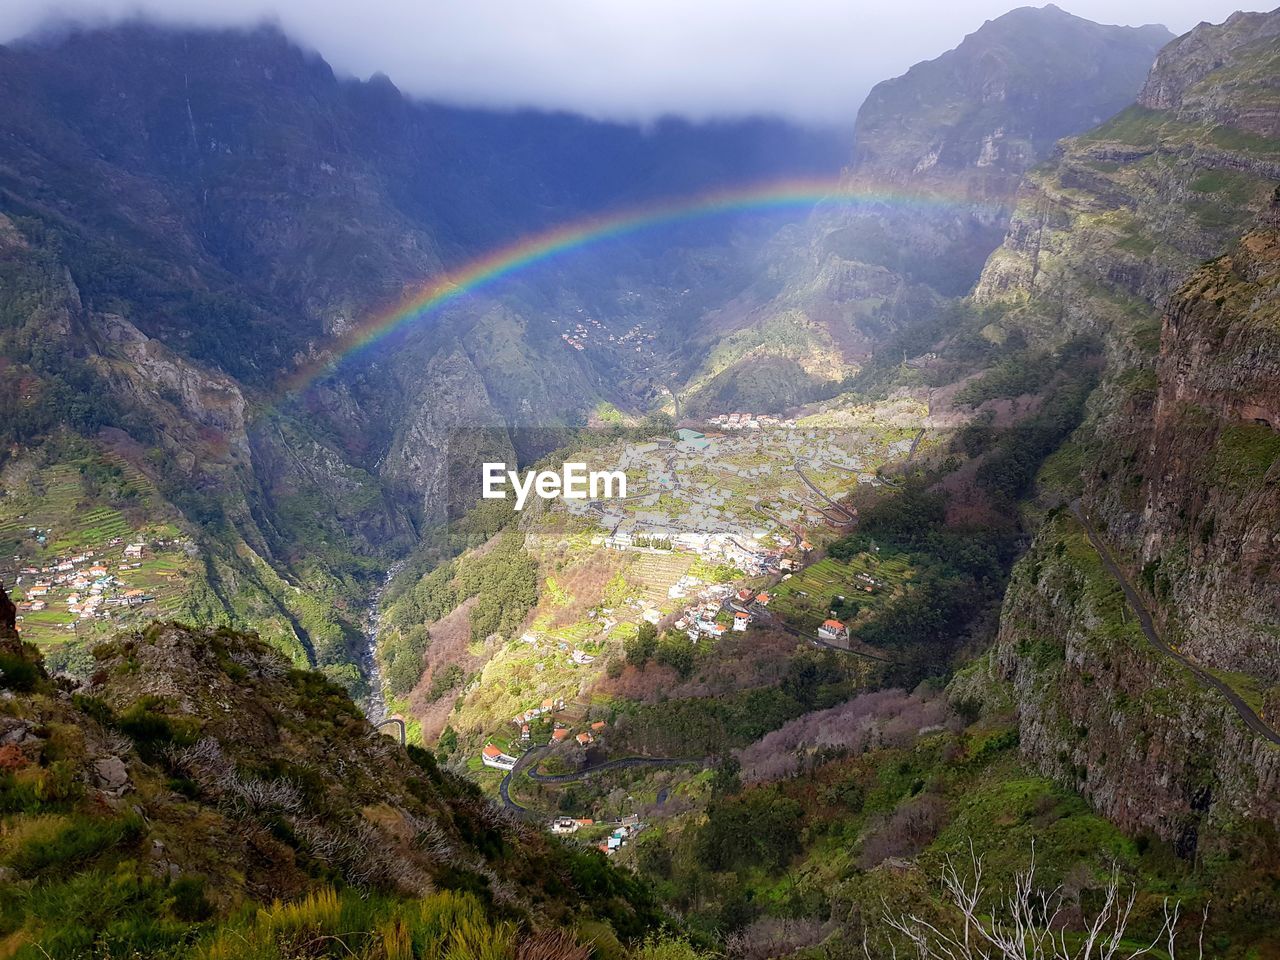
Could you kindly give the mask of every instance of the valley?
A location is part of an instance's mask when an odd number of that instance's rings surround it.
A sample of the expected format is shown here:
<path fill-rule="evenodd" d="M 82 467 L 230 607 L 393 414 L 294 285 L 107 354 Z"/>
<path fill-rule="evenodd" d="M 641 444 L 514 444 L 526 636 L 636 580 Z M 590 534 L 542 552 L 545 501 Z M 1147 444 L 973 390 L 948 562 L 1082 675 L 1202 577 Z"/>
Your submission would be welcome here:
<path fill-rule="evenodd" d="M 386 77 L 348 78 L 275 26 L 220 30 L 136 21 L 50 30 L 0 50 L 0 511 L 0 956 L 584 960 L 825 960 L 1037 955 L 1026 946 L 1056 935 L 1062 958 L 1086 957 L 1091 916 L 1116 925 L 1107 950 L 1171 960 L 1178 949 L 1234 960 L 1280 957 L 1280 13 L 1243 12 L 1184 32 L 1093 23 L 1049 5 L 988 19 L 949 50 L 871 88 L 848 133 L 772 119 L 623 121 L 432 103 L 402 92 Z M 1019 945 L 954 946 L 1018 906 L 1031 903 Z M 569 463 L 611 481 L 569 497 Z"/>

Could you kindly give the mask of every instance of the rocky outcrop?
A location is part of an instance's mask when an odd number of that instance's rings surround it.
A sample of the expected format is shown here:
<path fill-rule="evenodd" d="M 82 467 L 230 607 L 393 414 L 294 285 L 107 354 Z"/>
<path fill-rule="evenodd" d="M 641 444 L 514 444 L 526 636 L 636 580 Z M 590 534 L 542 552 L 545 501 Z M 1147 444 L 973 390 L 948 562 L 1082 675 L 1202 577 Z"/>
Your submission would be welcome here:
<path fill-rule="evenodd" d="M 1273 726 L 1276 722 L 1280 597 L 1276 576 L 1280 438 L 1274 419 L 1280 387 L 1280 346 L 1275 318 L 1277 243 L 1273 229 L 1245 234 L 1269 218 L 1276 174 L 1274 142 L 1258 139 L 1259 119 L 1272 107 L 1275 57 L 1280 53 L 1280 13 L 1238 15 L 1219 28 L 1203 25 L 1163 50 L 1137 106 L 1065 144 L 1055 162 L 1027 175 L 1007 238 L 985 267 L 974 297 L 993 320 L 989 336 L 1015 335 L 1046 346 L 1080 334 L 1098 335 L 1107 346 L 1108 368 L 1075 441 L 1082 465 L 1079 485 L 1056 496 L 1083 494 L 1084 506 L 1150 608 L 1164 639 L 1198 664 L 1211 668 Z M 1003 610 L 995 662 L 1015 688 L 1023 751 L 1039 768 L 1078 789 L 1118 824 L 1169 839 L 1183 855 L 1229 847 L 1251 822 L 1280 823 L 1280 749 L 1245 725 L 1224 694 L 1145 641 L 1131 610 L 1074 519 L 1064 514 L 1046 524 L 1015 571 Z"/>
<path fill-rule="evenodd" d="M 87 320 L 99 348 L 97 361 L 109 383 L 136 408 L 146 411 L 152 422 L 168 426 L 164 433 L 189 472 L 203 449 L 216 451 L 215 457 L 242 467 L 249 464 L 249 447 L 246 429 L 247 402 L 238 384 L 226 374 L 200 366 L 146 334 L 119 315 L 90 313 Z"/>
<path fill-rule="evenodd" d="M 411 900 L 434 890 L 464 884 L 507 913 L 539 926 L 592 910 L 568 868 L 564 848 L 490 804 L 473 786 L 438 768 L 427 753 L 377 733 L 342 690 L 315 673 L 297 670 L 254 636 L 168 624 L 117 637 L 99 647 L 94 678 L 71 693 L 64 681 L 50 682 L 42 673 L 0 676 L 6 706 L 0 720 L 0 767 L 9 786 L 5 823 L 15 831 L 71 822 L 94 842 L 73 849 L 46 843 L 38 856 L 7 859 L 7 878 L 34 885 L 77 878 L 82 884 L 125 861 L 136 896 L 146 896 L 154 877 L 176 896 L 178 879 L 201 894 L 201 922 L 330 887 Z M 49 924 L 37 913 L 24 940 L 35 941 Z M 627 917 L 648 923 L 643 904 L 621 906 Z M 15 930 L 30 919 L 21 906 L 10 917 Z M 114 900 L 101 908 L 107 917 L 122 909 Z"/>
<path fill-rule="evenodd" d="M 1242 822 L 1257 820 L 1280 826 L 1280 748 L 1251 733 L 1221 695 L 1196 682 L 1188 671 L 1147 643 L 1117 584 L 1106 572 L 1080 526 L 1065 512 L 1043 527 L 1032 550 L 1016 569 L 1004 603 L 994 662 L 995 672 L 1012 683 L 1018 708 L 1021 750 L 1039 769 L 1076 789 L 1110 819 L 1131 832 L 1148 832 L 1174 843 L 1181 856 L 1223 851 Z"/>
<path fill-rule="evenodd" d="M 1165 47 L 1155 61 L 1138 98 L 1138 105 L 1151 110 L 1180 110 L 1189 115 L 1252 130 L 1266 137 L 1266 129 L 1275 130 L 1274 126 L 1255 127 L 1249 120 L 1269 115 L 1273 122 L 1278 118 L 1275 109 L 1260 111 L 1253 105 L 1245 106 L 1236 89 L 1229 96 L 1211 97 L 1201 83 L 1228 63 L 1247 58 L 1252 47 L 1265 47 L 1280 34 L 1280 18 L 1273 13 L 1237 12 L 1221 24 L 1203 23 Z M 1248 78 L 1259 79 L 1265 74 L 1243 71 L 1229 81 L 1233 86 Z"/>
<path fill-rule="evenodd" d="M 1156 374 L 1158 383 L 1151 429 L 1133 473 L 1145 487 L 1138 556 L 1153 592 L 1161 598 L 1166 626 L 1179 633 L 1184 650 L 1206 664 L 1251 675 L 1269 684 L 1280 684 L 1280 459 L 1280 236 L 1271 230 L 1249 234 L 1226 255 L 1201 268 L 1171 300 L 1165 314 Z"/>
<path fill-rule="evenodd" d="M 475 504 L 482 461 L 515 462 L 515 458 L 502 416 L 490 403 L 485 381 L 464 351 L 455 346 L 438 351 L 405 385 L 412 389 L 380 473 L 391 483 L 418 498 L 423 519 L 428 522 L 441 522 Z"/>

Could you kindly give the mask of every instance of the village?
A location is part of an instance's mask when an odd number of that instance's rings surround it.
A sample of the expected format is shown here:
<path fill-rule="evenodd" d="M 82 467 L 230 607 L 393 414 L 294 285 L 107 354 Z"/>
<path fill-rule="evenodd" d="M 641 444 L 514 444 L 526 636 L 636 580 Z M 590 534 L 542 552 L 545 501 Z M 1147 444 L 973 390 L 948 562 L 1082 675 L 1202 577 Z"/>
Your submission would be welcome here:
<path fill-rule="evenodd" d="M 531 530 L 531 543 L 549 545 L 572 531 L 577 561 L 625 569 L 625 586 L 581 595 L 589 607 L 571 624 L 543 612 L 492 666 L 562 691 L 522 710 L 500 727 L 490 723 L 473 762 L 500 774 L 510 787 L 546 765 L 580 773 L 608 760 L 605 720 L 591 719 L 592 701 L 566 705 L 565 698 L 602 669 L 645 624 L 657 633 L 682 632 L 694 650 L 709 649 L 728 636 L 764 629 L 788 632 L 815 645 L 851 649 L 852 624 L 834 606 L 851 613 L 889 600 L 910 572 L 895 558 L 880 558 L 877 550 L 848 562 L 821 557 L 823 545 L 848 530 L 858 513 L 842 499 L 856 484 L 883 485 L 878 468 L 911 454 L 913 430 L 832 430 L 781 417 L 737 412 L 717 417 L 705 424 L 686 423 L 667 437 L 615 445 L 597 453 L 601 465 L 627 473 L 629 495 L 623 499 L 555 502 Z M 556 833 L 577 834 L 588 820 L 551 815 L 547 823 Z M 621 849 L 637 826 L 600 838 L 607 854 Z"/>
<path fill-rule="evenodd" d="M 65 605 L 66 610 L 78 620 L 110 619 L 110 607 L 138 607 L 155 601 L 155 597 L 140 588 L 130 588 L 126 582 L 129 572 L 141 568 L 146 546 L 142 542 L 125 543 L 118 539 L 109 542 L 105 550 L 93 550 L 55 559 L 43 566 L 24 565 L 12 580 L 16 588 L 19 631 L 26 614 L 43 612 L 52 604 Z M 115 553 L 112 547 L 122 547 L 113 571 L 107 556 Z M 31 527 L 32 538 L 38 538 L 42 533 Z M 74 630 L 74 621 L 66 626 Z"/>
<path fill-rule="evenodd" d="M 60 637 L 79 636 L 83 628 L 99 626 L 118 628 L 120 620 L 132 612 L 151 619 L 160 615 L 155 604 L 173 591 L 167 586 L 173 564 L 163 555 L 181 547 L 176 541 L 144 541 L 114 537 L 97 547 L 52 557 L 38 564 L 15 555 L 9 562 L 10 569 L 0 574 L 12 586 L 17 609 L 17 629 L 32 642 L 57 642 Z M 26 533 L 36 547 L 46 542 L 48 531 L 32 527 Z"/>
<path fill-rule="evenodd" d="M 684 551 L 709 561 L 732 565 L 750 576 L 787 572 L 803 560 L 814 530 L 836 531 L 854 521 L 857 513 L 835 499 L 853 483 L 880 486 L 879 465 L 908 455 L 914 441 L 902 431 L 829 430 L 790 419 L 744 412 L 716 416 L 710 421 L 724 430 L 707 433 L 685 425 L 672 436 L 623 446 L 611 468 L 627 473 L 627 499 L 569 502 L 569 512 L 590 513 L 602 531 L 600 542 L 613 550 Z"/>

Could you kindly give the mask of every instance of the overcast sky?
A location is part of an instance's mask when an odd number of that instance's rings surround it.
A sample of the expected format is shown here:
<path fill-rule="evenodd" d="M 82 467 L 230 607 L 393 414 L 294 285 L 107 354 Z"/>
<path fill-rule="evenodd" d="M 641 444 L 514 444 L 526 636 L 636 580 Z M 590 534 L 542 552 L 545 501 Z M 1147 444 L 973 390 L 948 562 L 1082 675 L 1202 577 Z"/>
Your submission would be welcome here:
<path fill-rule="evenodd" d="M 142 12 L 168 21 L 204 24 L 246 24 L 268 18 L 277 20 L 291 36 L 319 51 L 338 71 L 363 77 L 382 70 L 407 93 L 469 105 L 558 107 L 609 118 L 645 120 L 668 112 L 696 118 L 770 112 L 805 121 L 847 124 L 871 85 L 950 48 L 983 23 L 1017 5 L 1016 0 L 515 0 L 25 0 L 0 0 L 0 42 L 7 42 L 58 16 L 96 20 Z M 1058 6 L 1098 22 L 1137 25 L 1159 21 L 1180 34 L 1202 20 L 1221 21 L 1235 9 L 1267 9 L 1270 5 L 1226 0 L 1063 0 Z"/>

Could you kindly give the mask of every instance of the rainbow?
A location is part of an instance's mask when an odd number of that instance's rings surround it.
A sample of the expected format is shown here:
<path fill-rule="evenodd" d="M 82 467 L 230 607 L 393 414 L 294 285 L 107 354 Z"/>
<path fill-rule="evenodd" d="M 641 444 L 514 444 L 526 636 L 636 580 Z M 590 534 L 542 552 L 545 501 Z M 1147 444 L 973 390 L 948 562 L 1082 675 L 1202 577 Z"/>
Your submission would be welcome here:
<path fill-rule="evenodd" d="M 598 214 L 531 234 L 450 270 L 413 291 L 391 306 L 357 323 L 328 345 L 325 357 L 302 365 L 282 383 L 284 392 L 295 395 L 357 351 L 467 295 L 483 289 L 534 264 L 613 238 L 659 226 L 725 214 L 822 205 L 890 205 L 927 208 L 973 205 L 973 198 L 856 187 L 838 179 L 792 179 L 725 189 Z"/>

